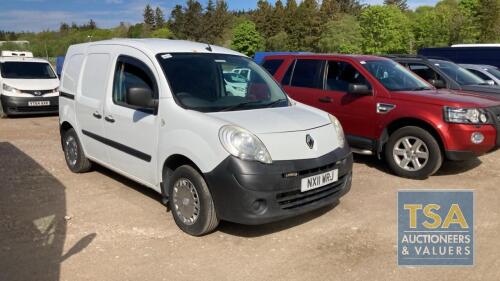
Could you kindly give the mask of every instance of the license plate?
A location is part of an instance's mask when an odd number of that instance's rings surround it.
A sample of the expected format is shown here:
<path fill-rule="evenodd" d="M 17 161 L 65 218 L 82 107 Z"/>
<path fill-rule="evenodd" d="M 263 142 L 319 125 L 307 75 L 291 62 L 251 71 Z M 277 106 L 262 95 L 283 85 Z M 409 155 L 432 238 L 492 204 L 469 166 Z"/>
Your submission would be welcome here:
<path fill-rule="evenodd" d="M 302 179 L 301 182 L 301 192 L 303 192 L 318 188 L 329 184 L 337 181 L 338 179 L 338 169 L 336 169 L 324 173 Z"/>
<path fill-rule="evenodd" d="M 28 101 L 28 106 L 48 106 L 50 105 L 50 101 Z"/>

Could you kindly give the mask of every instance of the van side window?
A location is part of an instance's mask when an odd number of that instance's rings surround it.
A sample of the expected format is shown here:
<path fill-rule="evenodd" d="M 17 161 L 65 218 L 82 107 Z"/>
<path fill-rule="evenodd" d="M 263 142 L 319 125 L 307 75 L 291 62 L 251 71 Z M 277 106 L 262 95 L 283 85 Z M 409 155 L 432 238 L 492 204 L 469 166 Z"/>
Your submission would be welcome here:
<path fill-rule="evenodd" d="M 348 92 L 349 84 L 360 84 L 367 85 L 370 90 L 371 86 L 363 75 L 354 67 L 350 63 L 339 61 L 329 61 L 328 64 L 326 87 L 326 90 L 329 90 L 343 92 Z"/>
<path fill-rule="evenodd" d="M 295 61 L 296 63 L 295 59 L 289 66 L 287 71 L 284 76 L 281 83 L 283 84 L 281 85 L 286 85 L 286 86 L 290 85 L 291 79 L 292 74 L 295 66 Z"/>
<path fill-rule="evenodd" d="M 322 60 L 316 60 L 300 59 L 296 61 L 293 73 L 293 76 L 291 80 L 291 86 L 298 87 L 315 88 L 322 89 L 322 83 L 321 74 L 322 70 L 323 62 Z"/>
<path fill-rule="evenodd" d="M 490 80 L 492 79 L 485 74 L 480 71 L 473 69 L 466 69 L 470 72 L 477 76 L 486 81 L 486 80 Z"/>
<path fill-rule="evenodd" d="M 128 104 L 126 96 L 128 89 L 135 87 L 143 87 L 151 89 L 152 94 L 156 92 L 156 84 L 153 75 L 147 66 L 139 60 L 126 56 L 119 56 L 116 66 L 113 83 L 113 103 L 127 107 L 134 107 Z"/>

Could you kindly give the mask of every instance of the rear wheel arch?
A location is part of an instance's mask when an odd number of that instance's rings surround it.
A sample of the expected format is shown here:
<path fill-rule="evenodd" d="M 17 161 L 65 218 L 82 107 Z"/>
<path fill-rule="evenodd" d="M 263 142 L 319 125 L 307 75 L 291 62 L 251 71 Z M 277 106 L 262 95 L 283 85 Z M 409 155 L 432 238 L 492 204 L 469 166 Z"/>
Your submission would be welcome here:
<path fill-rule="evenodd" d="M 68 121 L 65 121 L 60 125 L 59 130 L 60 128 L 61 144 L 61 149 L 63 146 L 63 137 L 66 132 L 71 129 L 75 129 L 74 128 Z"/>

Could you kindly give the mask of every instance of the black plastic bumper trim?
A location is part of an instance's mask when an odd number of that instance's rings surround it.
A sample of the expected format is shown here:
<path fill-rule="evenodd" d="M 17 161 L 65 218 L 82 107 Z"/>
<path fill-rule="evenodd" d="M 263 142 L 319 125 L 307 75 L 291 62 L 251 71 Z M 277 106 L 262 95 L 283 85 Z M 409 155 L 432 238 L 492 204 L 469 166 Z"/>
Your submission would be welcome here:
<path fill-rule="evenodd" d="M 74 98 L 76 97 L 72 94 L 71 94 L 64 92 L 59 92 L 59 96 L 65 98 L 72 100 L 76 99 Z"/>

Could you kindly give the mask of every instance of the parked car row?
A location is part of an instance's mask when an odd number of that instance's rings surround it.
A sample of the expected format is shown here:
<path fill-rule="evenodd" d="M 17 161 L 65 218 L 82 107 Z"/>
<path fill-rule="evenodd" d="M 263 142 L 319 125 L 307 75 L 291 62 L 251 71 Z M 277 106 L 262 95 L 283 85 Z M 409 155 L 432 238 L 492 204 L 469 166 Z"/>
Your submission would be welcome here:
<path fill-rule="evenodd" d="M 63 64 L 60 87 L 50 85 L 51 95 L 59 96 L 58 102 L 50 100 L 49 92 L 40 96 L 50 103 L 37 106 L 58 106 L 62 149 L 68 168 L 75 173 L 89 172 L 94 162 L 107 167 L 158 192 L 169 206 L 176 223 L 186 233 L 197 236 L 205 234 L 216 228 L 220 220 L 249 224 L 267 223 L 304 213 L 336 202 L 351 189 L 353 152 L 373 155 L 384 159 L 395 174 L 408 178 L 423 179 L 435 173 L 444 160 L 463 160 L 492 151 L 500 145 L 500 99 L 491 92 L 456 91 L 452 82 L 468 79 L 482 86 L 483 80 L 446 62 L 422 60 L 422 65 L 414 67 L 417 62 L 397 62 L 385 57 L 344 55 L 284 54 L 264 57 L 263 68 L 243 55 L 228 49 L 194 42 L 154 39 L 116 39 L 75 45 L 69 48 Z M 12 58 L 3 62 L 0 68 L 4 93 L 14 87 L 25 94 L 26 85 L 16 84 L 20 79 L 57 80 L 52 68 L 32 59 Z M 11 60 L 26 63 L 38 63 L 29 74 L 15 76 L 6 63 Z M 412 72 L 425 69 L 425 65 L 439 74 L 422 78 Z M 7 113 L 22 112 L 7 100 Z M 27 103 L 39 97 L 25 96 Z M 24 74 L 31 66 L 17 71 Z M 463 91 L 468 83 L 459 84 Z"/>
<path fill-rule="evenodd" d="M 422 179 L 434 174 L 440 167 L 444 160 L 464 160 L 492 151 L 500 145 L 500 95 L 496 96 L 490 92 L 469 92 L 461 92 L 450 90 L 438 90 L 434 87 L 410 71 L 411 69 L 431 82 L 452 77 L 459 81 L 464 81 L 481 84 L 481 79 L 450 62 L 429 60 L 418 58 L 395 58 L 399 63 L 387 58 L 370 56 L 334 55 L 286 55 L 266 57 L 263 66 L 272 72 L 292 99 L 324 110 L 337 116 L 345 131 L 346 137 L 354 152 L 373 155 L 383 158 L 394 173 L 404 177 Z M 469 83 L 458 84 L 448 81 L 451 90 L 457 85 L 464 91 Z"/>

